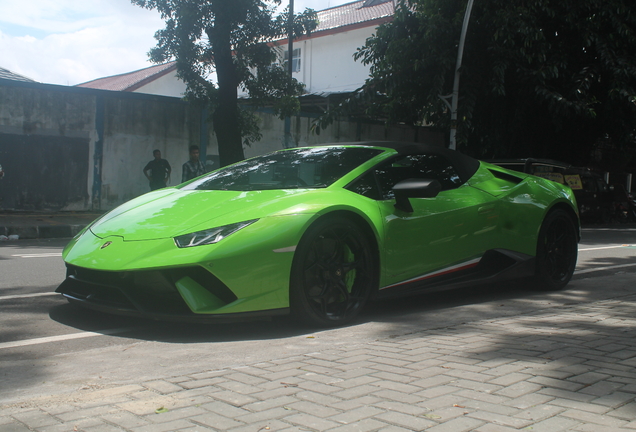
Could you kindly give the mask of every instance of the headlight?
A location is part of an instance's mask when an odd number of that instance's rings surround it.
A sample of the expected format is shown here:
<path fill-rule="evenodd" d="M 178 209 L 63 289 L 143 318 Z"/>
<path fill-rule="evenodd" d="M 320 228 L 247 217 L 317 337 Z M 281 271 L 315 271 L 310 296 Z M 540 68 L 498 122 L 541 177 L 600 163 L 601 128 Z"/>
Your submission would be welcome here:
<path fill-rule="evenodd" d="M 195 246 L 214 244 L 243 228 L 257 221 L 257 219 L 247 221 L 209 229 L 192 233 L 179 236 L 174 238 L 175 243 L 179 248 L 183 248 Z"/>

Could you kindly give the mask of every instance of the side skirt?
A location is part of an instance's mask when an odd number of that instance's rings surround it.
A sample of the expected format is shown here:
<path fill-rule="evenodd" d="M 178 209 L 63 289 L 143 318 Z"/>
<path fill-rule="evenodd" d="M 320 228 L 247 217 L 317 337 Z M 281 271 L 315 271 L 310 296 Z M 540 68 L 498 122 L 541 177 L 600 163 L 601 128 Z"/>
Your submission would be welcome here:
<path fill-rule="evenodd" d="M 535 257 L 525 254 L 505 249 L 494 249 L 485 252 L 482 257 L 454 265 L 410 279 L 380 288 L 375 298 L 384 298 L 402 296 L 431 291 L 438 291 L 488 283 L 500 282 L 504 280 L 517 279 L 533 276 L 535 272 Z"/>

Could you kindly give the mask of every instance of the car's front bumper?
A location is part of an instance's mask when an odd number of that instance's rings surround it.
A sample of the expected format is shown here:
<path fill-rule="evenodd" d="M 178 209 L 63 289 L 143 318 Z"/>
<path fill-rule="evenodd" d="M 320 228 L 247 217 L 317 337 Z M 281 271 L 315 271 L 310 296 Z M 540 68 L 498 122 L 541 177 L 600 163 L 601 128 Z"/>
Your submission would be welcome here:
<path fill-rule="evenodd" d="M 70 301 L 95 310 L 123 315 L 138 316 L 164 320 L 219 320 L 231 318 L 243 319 L 248 316 L 267 316 L 288 314 L 290 309 L 285 307 L 246 312 L 222 313 L 212 313 L 228 308 L 239 300 L 230 289 L 212 274 L 203 268 L 198 266 L 161 270 L 111 272 L 87 269 L 67 264 L 67 279 L 55 290 Z"/>
<path fill-rule="evenodd" d="M 172 239 L 126 241 L 122 236 L 114 235 L 102 238 L 87 230 L 73 240 L 65 250 L 63 256 L 67 266 L 67 278 L 56 290 L 70 300 L 92 308 L 119 314 L 148 316 L 163 319 L 172 317 L 183 318 L 219 319 L 238 314 L 274 315 L 289 312 L 289 283 L 294 250 L 311 215 L 295 215 L 288 217 L 275 217 L 267 218 L 232 235 L 216 244 L 184 248 L 178 248 Z"/>

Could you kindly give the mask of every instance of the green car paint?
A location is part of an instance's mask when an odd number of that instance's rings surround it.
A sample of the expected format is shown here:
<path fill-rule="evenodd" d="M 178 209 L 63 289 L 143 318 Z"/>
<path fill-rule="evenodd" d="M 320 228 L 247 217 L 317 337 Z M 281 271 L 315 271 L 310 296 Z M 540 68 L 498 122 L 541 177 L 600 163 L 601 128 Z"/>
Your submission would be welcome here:
<path fill-rule="evenodd" d="M 77 235 L 64 249 L 63 259 L 70 267 L 125 276 L 129 272 L 149 276 L 153 271 L 174 270 L 174 287 L 194 315 L 218 315 L 286 309 L 290 307 L 290 279 L 296 250 L 306 232 L 319 219 L 336 215 L 350 215 L 363 226 L 377 252 L 379 271 L 378 289 L 382 291 L 410 280 L 457 266 L 472 267 L 489 250 L 499 248 L 530 256 L 536 255 L 539 230 L 548 211 L 555 206 L 564 206 L 575 214 L 576 208 L 572 191 L 556 183 L 481 163 L 467 181 L 455 188 L 441 191 L 435 198 L 409 198 L 414 211 L 408 212 L 395 208 L 395 199 L 373 198 L 354 191 L 350 186 L 383 163 L 388 163 L 399 155 L 399 150 L 375 144 L 366 146 L 334 145 L 326 149 L 366 148 L 375 150 L 376 154 L 339 177 L 325 187 L 296 187 L 265 190 L 197 190 L 191 188 L 198 180 L 148 193 L 126 203 L 108 213 Z M 249 220 L 257 221 L 215 243 L 191 247 L 177 247 L 174 237 Z M 232 292 L 229 300 L 206 289 L 202 284 L 178 269 L 204 269 Z"/>
<path fill-rule="evenodd" d="M 480 255 L 485 249 L 491 249 L 499 238 L 493 232 L 496 228 L 496 213 L 492 211 L 484 212 L 482 208 L 490 208 L 496 199 L 481 191 L 464 184 L 455 190 L 442 191 L 436 198 L 411 200 L 415 211 L 412 215 L 395 209 L 392 202 L 382 201 L 380 204 L 386 235 L 383 249 L 386 263 L 386 272 L 387 279 L 384 283 L 389 284 L 435 270 L 450 262 L 468 260 Z"/>

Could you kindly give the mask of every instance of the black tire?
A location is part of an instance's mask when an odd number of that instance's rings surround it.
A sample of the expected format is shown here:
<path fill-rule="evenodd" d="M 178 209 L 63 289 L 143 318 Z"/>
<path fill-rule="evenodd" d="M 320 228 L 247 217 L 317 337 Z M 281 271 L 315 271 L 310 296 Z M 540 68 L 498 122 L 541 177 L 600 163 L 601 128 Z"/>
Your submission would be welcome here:
<path fill-rule="evenodd" d="M 292 314 L 301 321 L 312 326 L 333 326 L 342 325 L 353 320 L 363 308 L 373 290 L 377 288 L 377 268 L 371 242 L 363 230 L 352 221 L 344 217 L 328 217 L 319 220 L 309 228 L 302 238 L 296 251 L 292 267 L 290 290 L 290 303 Z"/>
<path fill-rule="evenodd" d="M 570 280 L 575 270 L 578 252 L 578 240 L 577 229 L 571 216 L 564 210 L 557 209 L 550 212 L 546 217 L 540 229 L 537 246 L 536 263 L 536 274 L 535 281 L 537 290 L 558 290 L 564 288 Z"/>

